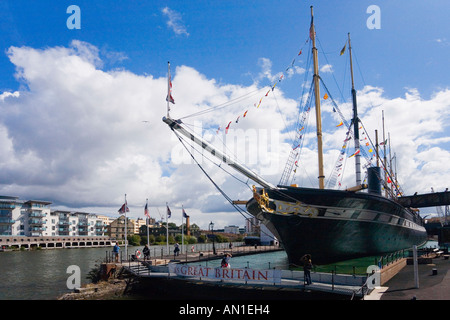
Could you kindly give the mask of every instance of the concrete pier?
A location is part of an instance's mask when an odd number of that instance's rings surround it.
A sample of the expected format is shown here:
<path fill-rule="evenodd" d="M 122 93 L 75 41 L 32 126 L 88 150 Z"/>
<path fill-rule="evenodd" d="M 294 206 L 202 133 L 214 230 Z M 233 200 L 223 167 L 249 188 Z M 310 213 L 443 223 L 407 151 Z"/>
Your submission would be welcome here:
<path fill-rule="evenodd" d="M 25 248 L 23 249 L 34 249 L 38 248 L 45 249 L 71 248 L 94 247 L 110 247 L 114 241 L 105 236 L 41 236 L 37 237 L 17 236 L 0 236 L 0 251 Z"/>

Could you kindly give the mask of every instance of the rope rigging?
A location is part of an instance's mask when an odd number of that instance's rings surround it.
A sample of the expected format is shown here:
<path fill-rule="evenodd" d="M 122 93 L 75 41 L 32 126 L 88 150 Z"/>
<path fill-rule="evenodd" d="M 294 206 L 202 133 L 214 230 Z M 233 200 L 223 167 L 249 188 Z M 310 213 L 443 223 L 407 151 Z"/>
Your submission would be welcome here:
<path fill-rule="evenodd" d="M 186 145 L 183 140 L 185 140 L 174 130 L 172 130 L 175 134 L 183 146 L 189 154 L 193 160 L 205 175 L 216 188 L 220 193 L 246 220 L 247 221 L 253 225 L 254 225 L 253 221 L 244 215 L 246 214 L 252 217 L 254 217 L 248 211 L 244 210 L 237 205 L 233 203 L 233 201 L 222 189 L 210 176 L 203 167 L 197 160 Z M 265 233 L 263 230 L 259 230 L 263 233 L 274 240 L 276 239 L 270 234 Z M 239 179 L 235 177 L 237 180 L 243 183 L 249 187 L 248 184 Z M 223 170 L 234 177 L 234 175 L 233 175 L 222 168 Z M 191 145 L 191 147 L 195 148 Z"/>

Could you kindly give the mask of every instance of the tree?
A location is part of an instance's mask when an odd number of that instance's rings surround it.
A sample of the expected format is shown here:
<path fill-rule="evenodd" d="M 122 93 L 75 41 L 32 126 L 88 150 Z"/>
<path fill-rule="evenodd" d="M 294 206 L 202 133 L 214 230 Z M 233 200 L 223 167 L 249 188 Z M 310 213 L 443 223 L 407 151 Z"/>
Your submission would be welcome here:
<path fill-rule="evenodd" d="M 140 245 L 141 239 L 142 238 L 138 235 L 128 235 L 127 238 L 129 245 L 133 246 L 137 246 Z"/>
<path fill-rule="evenodd" d="M 207 236 L 203 234 L 201 235 L 197 238 L 197 239 L 199 243 L 206 243 L 207 241 Z"/>

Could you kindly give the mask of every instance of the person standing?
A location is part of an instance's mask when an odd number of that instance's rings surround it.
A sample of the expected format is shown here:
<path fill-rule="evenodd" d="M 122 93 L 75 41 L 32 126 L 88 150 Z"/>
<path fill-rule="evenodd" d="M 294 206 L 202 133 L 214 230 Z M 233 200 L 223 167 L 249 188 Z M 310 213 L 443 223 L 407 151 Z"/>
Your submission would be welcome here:
<path fill-rule="evenodd" d="M 221 262 L 221 267 L 224 268 L 231 268 L 230 263 L 231 255 L 230 253 L 226 253 L 223 258 Z"/>
<path fill-rule="evenodd" d="M 143 250 L 144 257 L 144 261 L 145 260 L 150 258 L 150 251 L 148 245 L 149 244 L 145 244 L 145 246 Z"/>
<path fill-rule="evenodd" d="M 113 253 L 115 258 L 115 262 L 119 262 L 119 252 L 120 248 L 117 242 L 116 242 L 115 246 L 113 248 Z"/>
<path fill-rule="evenodd" d="M 303 266 L 304 274 L 304 279 L 305 285 L 308 285 L 312 284 L 311 277 L 310 273 L 312 268 L 312 263 L 311 256 L 310 254 L 306 254 L 304 257 L 304 268 Z"/>
<path fill-rule="evenodd" d="M 179 250 L 179 245 L 177 242 L 174 247 L 174 256 L 178 256 L 179 254 L 180 248 Z"/>

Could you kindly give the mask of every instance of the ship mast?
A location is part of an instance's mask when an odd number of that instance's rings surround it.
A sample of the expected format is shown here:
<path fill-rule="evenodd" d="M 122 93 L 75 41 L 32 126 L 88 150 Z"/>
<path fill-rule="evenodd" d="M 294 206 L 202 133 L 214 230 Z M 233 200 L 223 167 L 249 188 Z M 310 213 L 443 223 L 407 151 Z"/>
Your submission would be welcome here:
<path fill-rule="evenodd" d="M 359 120 L 357 110 L 357 106 L 356 91 L 354 85 L 353 69 L 352 60 L 352 53 L 350 37 L 350 33 L 348 33 L 349 54 L 350 60 L 350 65 L 351 77 L 352 87 L 351 94 L 352 92 L 353 110 L 353 119 L 354 133 L 355 155 L 355 164 L 356 184 L 357 186 L 361 185 L 361 172 L 360 157 L 359 127 Z"/>
<path fill-rule="evenodd" d="M 275 189 L 277 188 L 274 185 L 264 179 L 256 173 L 234 160 L 228 155 L 224 153 L 217 149 L 203 138 L 195 134 L 190 132 L 183 127 L 181 120 L 175 120 L 170 117 L 163 117 L 163 121 L 175 132 L 180 133 L 185 136 L 189 140 L 198 145 L 211 154 L 237 171 L 266 188 Z"/>
<path fill-rule="evenodd" d="M 313 21 L 313 6 L 311 6 L 311 18 L 310 37 L 312 41 L 312 47 L 314 70 L 314 84 L 315 100 L 316 122 L 317 131 L 318 153 L 318 163 L 319 177 L 318 175 L 319 183 L 319 188 L 324 190 L 324 177 L 325 179 L 323 168 L 323 157 L 322 134 L 321 112 L 320 105 L 320 99 L 319 78 L 318 55 L 318 51 L 316 47 L 315 40 L 315 29 Z"/>

